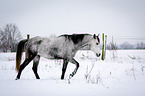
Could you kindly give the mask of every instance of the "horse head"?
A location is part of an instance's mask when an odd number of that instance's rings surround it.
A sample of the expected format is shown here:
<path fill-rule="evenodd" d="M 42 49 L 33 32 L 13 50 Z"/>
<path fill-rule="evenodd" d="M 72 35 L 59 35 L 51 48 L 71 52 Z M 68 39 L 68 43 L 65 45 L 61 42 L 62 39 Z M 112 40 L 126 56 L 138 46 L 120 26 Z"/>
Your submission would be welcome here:
<path fill-rule="evenodd" d="M 92 38 L 89 43 L 90 49 L 91 50 L 95 53 L 98 58 L 101 54 L 100 45 L 100 40 L 99 35 L 98 33 L 97 37 L 95 33 L 92 37 Z"/>

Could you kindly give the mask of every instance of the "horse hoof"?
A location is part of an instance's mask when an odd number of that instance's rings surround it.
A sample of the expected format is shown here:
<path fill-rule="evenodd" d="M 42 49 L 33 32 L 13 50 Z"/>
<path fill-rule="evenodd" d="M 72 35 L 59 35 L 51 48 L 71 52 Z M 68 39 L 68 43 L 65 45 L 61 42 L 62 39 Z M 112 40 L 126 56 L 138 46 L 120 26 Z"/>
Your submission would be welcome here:
<path fill-rule="evenodd" d="M 18 78 L 14 79 L 17 80 L 18 80 Z"/>
<path fill-rule="evenodd" d="M 64 80 L 64 78 L 61 78 L 61 80 Z"/>
<path fill-rule="evenodd" d="M 64 78 L 64 76 L 61 76 L 61 80 L 65 79 Z"/>

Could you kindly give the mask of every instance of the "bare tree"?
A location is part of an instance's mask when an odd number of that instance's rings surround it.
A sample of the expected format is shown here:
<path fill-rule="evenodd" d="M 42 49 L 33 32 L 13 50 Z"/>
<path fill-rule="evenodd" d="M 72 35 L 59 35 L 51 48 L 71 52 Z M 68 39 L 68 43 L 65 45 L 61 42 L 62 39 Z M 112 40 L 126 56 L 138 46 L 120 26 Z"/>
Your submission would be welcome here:
<path fill-rule="evenodd" d="M 144 49 L 144 43 L 142 41 L 141 43 L 137 42 L 137 49 Z"/>
<path fill-rule="evenodd" d="M 2 48 L 2 40 L 1 42 L 2 38 L 2 34 L 1 36 L 2 30 L 0 28 L 0 52 Z"/>
<path fill-rule="evenodd" d="M 110 50 L 117 50 L 118 48 L 117 44 L 115 43 L 113 37 L 112 38 L 112 42 L 109 43 L 109 45 L 107 45 L 107 49 Z"/>
<path fill-rule="evenodd" d="M 6 33 L 2 30 L 0 30 L 0 39 L 1 43 L 0 48 L 5 52 L 7 52 L 8 48 L 7 37 L 7 33 Z"/>
<path fill-rule="evenodd" d="M 21 34 L 19 30 L 15 24 L 7 24 L 4 28 L 4 30 L 1 30 L 0 35 L 1 35 L 0 40 L 1 38 L 1 47 L 5 53 L 6 52 L 8 51 L 8 50 L 12 52 L 16 50 L 16 46 L 19 40 L 22 39 Z"/>
<path fill-rule="evenodd" d="M 52 34 L 48 37 L 53 38 L 57 36 L 54 34 Z"/>
<path fill-rule="evenodd" d="M 129 42 L 125 42 L 121 44 L 120 43 L 120 48 L 123 49 L 133 49 L 134 48 L 133 45 L 132 46 Z"/>

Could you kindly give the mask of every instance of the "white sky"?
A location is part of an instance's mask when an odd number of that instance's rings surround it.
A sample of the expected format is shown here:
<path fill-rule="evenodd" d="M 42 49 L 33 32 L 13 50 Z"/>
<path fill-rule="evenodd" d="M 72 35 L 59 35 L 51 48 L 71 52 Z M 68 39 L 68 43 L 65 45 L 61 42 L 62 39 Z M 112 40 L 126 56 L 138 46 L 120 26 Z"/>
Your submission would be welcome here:
<path fill-rule="evenodd" d="M 145 36 L 145 0 L 0 0 L 0 28 L 3 28 L 5 24 L 14 23 L 17 25 L 23 36 L 25 38 L 28 33 L 32 36 L 30 37 L 39 36 L 48 37 L 49 35 L 54 34 L 59 35 L 67 33 L 67 34 L 76 33 L 92 33 L 90 34 L 99 33 L 105 33 L 109 36 L 126 37 L 126 38 L 131 37 L 140 38 L 140 37 L 144 38 Z"/>

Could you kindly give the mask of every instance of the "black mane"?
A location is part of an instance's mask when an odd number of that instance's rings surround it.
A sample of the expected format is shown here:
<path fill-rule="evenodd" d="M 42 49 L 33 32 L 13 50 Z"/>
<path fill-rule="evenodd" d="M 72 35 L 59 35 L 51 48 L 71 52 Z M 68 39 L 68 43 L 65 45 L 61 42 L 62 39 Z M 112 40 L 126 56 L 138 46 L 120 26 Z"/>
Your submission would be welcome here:
<path fill-rule="evenodd" d="M 77 44 L 83 40 L 85 35 L 91 35 L 89 34 L 73 34 L 71 35 L 66 34 L 58 36 L 61 37 L 66 37 L 64 38 L 70 40 L 75 44 Z"/>

